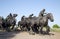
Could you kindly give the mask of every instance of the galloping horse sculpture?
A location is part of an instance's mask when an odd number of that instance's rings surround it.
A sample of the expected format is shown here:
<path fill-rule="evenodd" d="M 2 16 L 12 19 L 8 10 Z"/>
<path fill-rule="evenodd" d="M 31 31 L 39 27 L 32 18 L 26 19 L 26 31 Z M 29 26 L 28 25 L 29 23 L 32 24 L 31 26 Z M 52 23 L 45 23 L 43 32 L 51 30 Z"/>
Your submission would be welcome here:
<path fill-rule="evenodd" d="M 39 32 L 42 33 L 44 32 L 42 30 L 45 25 L 47 28 L 46 27 L 47 31 L 45 32 L 49 33 L 50 29 L 49 25 L 48 24 L 48 18 L 52 23 L 54 21 L 52 13 L 47 13 L 49 14 L 46 14 L 41 20 L 40 17 L 34 17 L 31 19 L 30 20 L 31 25 L 30 30 L 31 31 L 33 32 L 32 27 L 33 29 L 35 23 L 39 28 L 40 29 Z"/>

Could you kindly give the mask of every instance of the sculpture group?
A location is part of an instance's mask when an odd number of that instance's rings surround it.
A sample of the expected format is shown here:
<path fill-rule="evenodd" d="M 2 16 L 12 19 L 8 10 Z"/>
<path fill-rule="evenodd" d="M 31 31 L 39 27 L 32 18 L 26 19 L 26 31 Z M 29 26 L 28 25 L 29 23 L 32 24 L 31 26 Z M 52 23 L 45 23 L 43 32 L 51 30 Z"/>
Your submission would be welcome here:
<path fill-rule="evenodd" d="M 26 27 L 26 30 L 31 34 L 39 33 L 40 35 L 40 33 L 43 34 L 45 32 L 47 34 L 49 34 L 50 30 L 50 28 L 48 24 L 48 20 L 50 20 L 52 23 L 54 21 L 52 13 L 45 13 L 45 9 L 41 10 L 38 16 L 38 17 L 32 15 L 34 14 L 29 15 L 29 17 L 22 16 L 20 21 L 18 23 L 18 27 L 20 27 L 21 31 L 24 31 Z M 12 16 L 11 12 L 4 20 L 4 18 L 0 16 L 0 28 L 7 30 L 5 31 L 10 31 L 14 29 L 14 27 L 16 24 L 16 18 L 18 15 L 17 14 L 13 14 Z M 46 31 L 44 31 L 43 32 L 43 27 L 46 27 Z M 11 27 L 12 25 L 12 29 Z"/>

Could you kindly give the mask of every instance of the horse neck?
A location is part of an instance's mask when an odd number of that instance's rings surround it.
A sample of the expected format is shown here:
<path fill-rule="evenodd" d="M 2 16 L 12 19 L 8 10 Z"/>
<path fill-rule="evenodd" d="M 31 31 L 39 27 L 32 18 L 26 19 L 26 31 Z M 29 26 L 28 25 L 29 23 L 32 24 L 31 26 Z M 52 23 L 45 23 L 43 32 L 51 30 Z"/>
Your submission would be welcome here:
<path fill-rule="evenodd" d="M 12 17 L 12 19 L 15 19 L 17 17 Z"/>
<path fill-rule="evenodd" d="M 48 13 L 47 16 L 47 17 L 51 22 L 53 20 L 53 16 L 52 13 Z"/>
<path fill-rule="evenodd" d="M 48 20 L 48 19 L 47 15 L 44 15 L 42 19 L 43 20 L 47 22 Z"/>
<path fill-rule="evenodd" d="M 50 17 L 51 13 L 48 13 L 47 16 L 48 19 L 52 18 L 51 17 L 51 15 Z"/>

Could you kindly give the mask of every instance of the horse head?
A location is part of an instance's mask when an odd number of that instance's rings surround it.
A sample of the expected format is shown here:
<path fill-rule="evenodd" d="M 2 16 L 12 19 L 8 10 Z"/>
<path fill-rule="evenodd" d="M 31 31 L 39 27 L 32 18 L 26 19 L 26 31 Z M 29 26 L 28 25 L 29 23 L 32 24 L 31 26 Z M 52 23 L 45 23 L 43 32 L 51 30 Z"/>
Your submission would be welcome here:
<path fill-rule="evenodd" d="M 48 20 L 49 18 L 52 23 L 54 20 L 52 13 L 48 13 L 47 16 Z"/>
<path fill-rule="evenodd" d="M 17 17 L 18 15 L 17 14 L 13 14 L 13 17 Z"/>

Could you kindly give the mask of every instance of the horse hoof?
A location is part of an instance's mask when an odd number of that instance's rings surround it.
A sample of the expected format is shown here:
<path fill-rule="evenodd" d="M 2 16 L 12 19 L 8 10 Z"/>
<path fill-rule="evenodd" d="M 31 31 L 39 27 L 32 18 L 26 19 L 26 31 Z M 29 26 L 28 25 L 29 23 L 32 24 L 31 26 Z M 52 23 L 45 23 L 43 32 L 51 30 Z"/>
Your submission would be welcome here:
<path fill-rule="evenodd" d="M 32 35 L 35 35 L 35 33 L 32 33 Z"/>
<path fill-rule="evenodd" d="M 29 32 L 30 35 L 35 35 L 34 31 L 33 33 Z"/>

